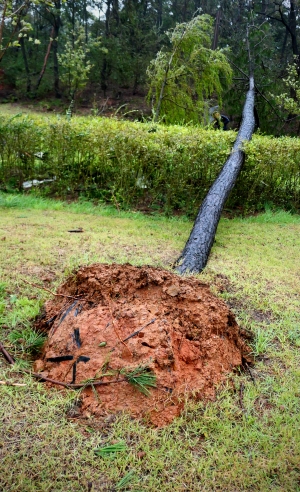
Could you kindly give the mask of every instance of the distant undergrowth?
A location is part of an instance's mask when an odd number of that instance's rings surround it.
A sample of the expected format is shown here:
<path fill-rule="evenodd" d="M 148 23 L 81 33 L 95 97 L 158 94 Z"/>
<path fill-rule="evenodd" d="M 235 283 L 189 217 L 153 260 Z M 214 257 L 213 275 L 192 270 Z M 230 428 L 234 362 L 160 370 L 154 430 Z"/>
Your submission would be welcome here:
<path fill-rule="evenodd" d="M 54 196 L 63 198 L 82 196 L 112 203 L 121 208 L 139 206 L 163 210 L 168 213 L 178 210 L 188 215 L 194 215 L 206 193 L 226 160 L 236 136 L 235 132 L 209 131 L 194 127 L 164 126 L 151 123 L 135 123 L 103 118 L 74 118 L 70 121 L 57 117 L 48 118 L 18 115 L 12 118 L 4 117 L 0 123 L 0 188 L 7 191 L 22 190 L 22 182 L 35 179 L 40 180 L 56 177 L 54 181 L 43 184 L 34 190 L 45 196 Z M 292 210 L 300 209 L 300 139 L 286 137 L 276 138 L 255 135 L 246 148 L 246 160 L 240 176 L 227 204 L 229 208 L 239 207 L 260 210 L 268 203 Z"/>

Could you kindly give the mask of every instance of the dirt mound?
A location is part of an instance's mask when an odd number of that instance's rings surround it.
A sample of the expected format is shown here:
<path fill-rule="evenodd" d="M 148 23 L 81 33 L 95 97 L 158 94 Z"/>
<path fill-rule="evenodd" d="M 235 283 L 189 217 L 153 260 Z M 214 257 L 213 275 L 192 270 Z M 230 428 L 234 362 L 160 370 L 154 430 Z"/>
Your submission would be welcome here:
<path fill-rule="evenodd" d="M 82 268 L 59 288 L 57 297 L 46 304 L 46 314 L 40 326 L 50 332 L 42 356 L 35 364 L 35 370 L 52 379 L 68 383 L 77 384 L 92 378 L 95 384 L 84 389 L 81 396 L 83 413 L 99 416 L 126 410 L 136 417 L 143 417 L 158 426 L 168 423 L 180 413 L 185 398 L 190 395 L 196 398 L 214 398 L 214 386 L 236 367 L 242 365 L 242 358 L 247 356 L 249 350 L 233 315 L 223 302 L 211 294 L 208 286 L 193 278 L 185 278 L 161 269 L 149 267 L 134 267 L 130 265 L 109 265 L 98 264 Z M 144 386 L 143 382 L 154 384 L 154 374 L 156 378 L 156 387 Z"/>

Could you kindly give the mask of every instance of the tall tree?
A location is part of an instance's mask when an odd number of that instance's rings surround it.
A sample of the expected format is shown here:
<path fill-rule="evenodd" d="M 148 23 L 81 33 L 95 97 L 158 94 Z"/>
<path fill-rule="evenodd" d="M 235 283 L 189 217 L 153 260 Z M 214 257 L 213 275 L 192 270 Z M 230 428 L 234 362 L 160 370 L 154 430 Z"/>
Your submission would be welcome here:
<path fill-rule="evenodd" d="M 211 17 L 206 15 L 196 17 L 188 23 L 178 24 L 174 30 L 168 32 L 171 46 L 171 50 L 161 50 L 157 55 L 156 59 L 152 61 L 148 69 L 148 73 L 150 89 L 148 95 L 148 100 L 153 101 L 156 121 L 162 115 L 167 123 L 179 123 L 185 121 L 192 121 L 196 123 L 203 120 L 206 108 L 206 100 L 213 96 L 221 100 L 221 95 L 224 89 L 231 82 L 231 69 L 224 52 L 220 50 L 211 50 L 212 34 L 213 30 Z"/>
<path fill-rule="evenodd" d="M 15 46 L 19 46 L 19 42 L 15 38 L 26 33 L 31 29 L 31 25 L 24 20 L 24 16 L 30 6 L 31 0 L 25 0 L 20 3 L 18 2 L 14 2 L 11 0 L 4 0 L 1 12 L 0 27 L 0 62 L 1 62 L 8 49 Z"/>

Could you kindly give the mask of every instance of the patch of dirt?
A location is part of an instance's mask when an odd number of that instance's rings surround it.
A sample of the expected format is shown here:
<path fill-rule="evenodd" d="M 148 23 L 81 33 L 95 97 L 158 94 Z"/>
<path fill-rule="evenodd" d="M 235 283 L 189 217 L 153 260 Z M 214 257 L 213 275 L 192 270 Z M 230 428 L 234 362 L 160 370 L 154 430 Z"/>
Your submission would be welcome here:
<path fill-rule="evenodd" d="M 85 388 L 82 392 L 80 412 L 86 415 L 104 416 L 126 410 L 134 417 L 142 417 L 156 426 L 168 425 L 182 411 L 185 399 L 191 397 L 198 399 L 214 399 L 215 387 L 230 372 L 242 364 L 242 358 L 249 360 L 249 350 L 242 332 L 236 322 L 234 316 L 224 302 L 212 295 L 208 286 L 193 278 L 182 277 L 162 269 L 115 264 L 111 265 L 97 264 L 81 268 L 62 285 L 57 292 L 62 295 L 46 303 L 44 317 L 39 323 L 39 328 L 50 332 L 41 357 L 35 364 L 35 370 L 52 379 L 68 383 L 81 383 L 91 378 L 108 384 Z M 124 377 L 124 373 L 145 366 L 156 376 L 156 388 L 149 388 L 149 395 L 144 395 Z M 67 360 L 55 359 L 67 356 Z"/>

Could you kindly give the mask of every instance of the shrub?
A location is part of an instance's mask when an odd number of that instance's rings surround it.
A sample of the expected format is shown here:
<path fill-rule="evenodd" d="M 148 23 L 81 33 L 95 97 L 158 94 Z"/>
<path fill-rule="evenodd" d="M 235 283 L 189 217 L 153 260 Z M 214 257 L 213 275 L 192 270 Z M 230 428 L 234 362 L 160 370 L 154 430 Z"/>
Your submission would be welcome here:
<path fill-rule="evenodd" d="M 36 179 L 41 180 L 56 177 L 55 181 L 45 183 L 37 189 L 44 195 L 64 197 L 75 197 L 81 195 L 106 201 L 118 202 L 121 207 L 132 207 L 142 204 L 171 213 L 176 209 L 193 216 L 229 154 L 236 135 L 233 131 L 224 132 L 185 126 L 168 126 L 122 121 L 116 119 L 75 117 L 70 121 L 57 117 L 20 117 L 4 118 L 0 124 L 0 185 L 2 190 L 21 189 L 23 181 Z M 254 135 L 253 140 L 246 145 L 246 160 L 240 176 L 228 200 L 227 207 L 239 207 L 255 209 L 263 208 L 266 202 L 291 209 L 299 209 L 300 181 L 300 139 L 286 137 L 278 138 Z"/>

